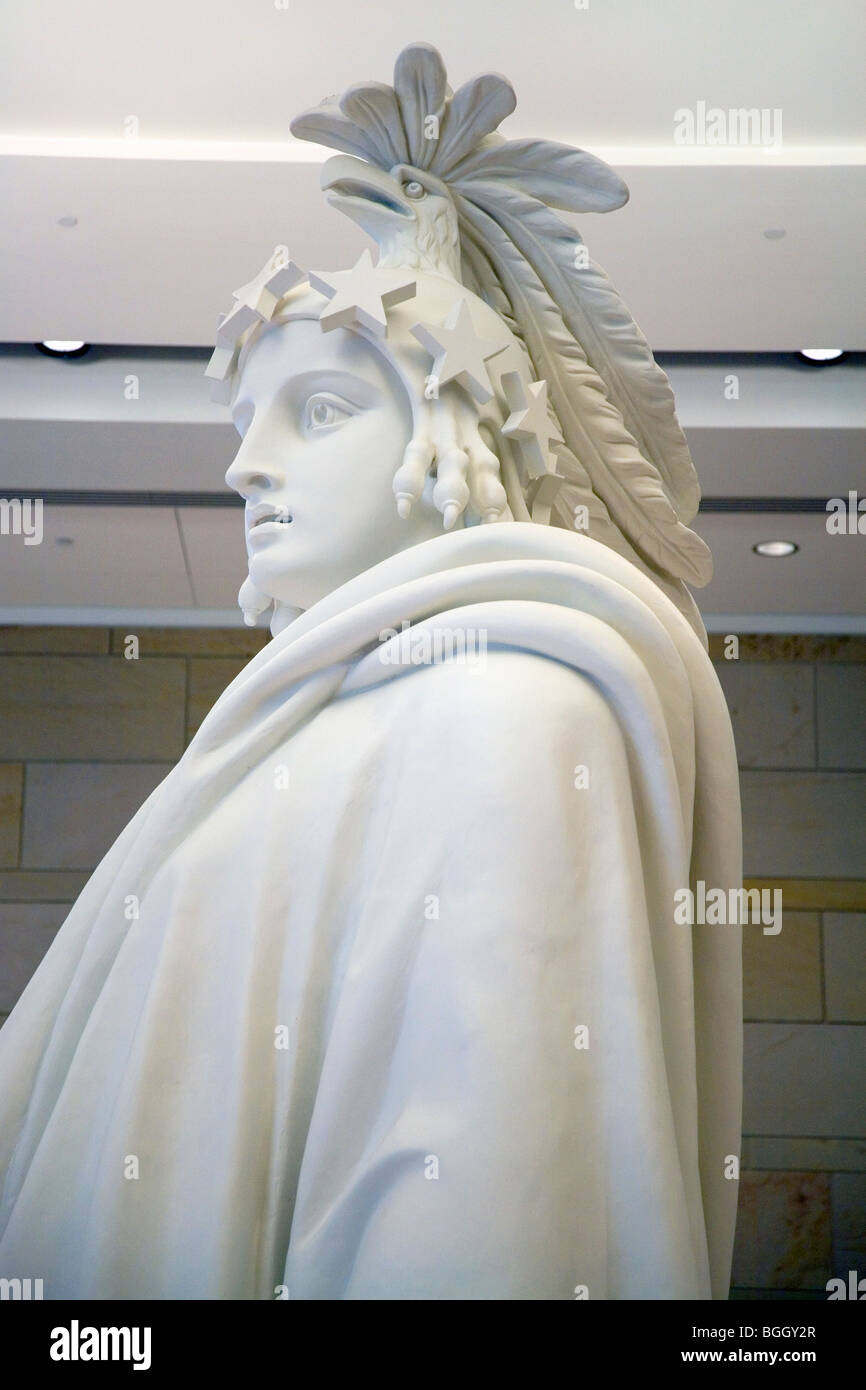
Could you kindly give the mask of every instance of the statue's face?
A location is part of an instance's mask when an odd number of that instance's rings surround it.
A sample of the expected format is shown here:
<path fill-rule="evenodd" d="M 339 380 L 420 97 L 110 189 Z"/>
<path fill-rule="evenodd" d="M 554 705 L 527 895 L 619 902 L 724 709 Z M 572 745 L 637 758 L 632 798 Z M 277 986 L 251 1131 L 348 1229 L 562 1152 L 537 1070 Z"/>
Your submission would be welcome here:
<path fill-rule="evenodd" d="M 406 521 L 399 517 L 391 484 L 412 434 L 412 412 L 403 385 L 380 352 L 357 335 L 342 329 L 324 333 L 317 321 L 304 319 L 270 325 L 248 352 L 232 416 L 244 441 L 226 475 L 227 483 L 246 499 L 245 519 L 250 578 L 260 592 L 292 608 L 306 609 L 337 587 L 401 549 L 442 534 L 442 518 L 432 502 L 432 481 Z"/>

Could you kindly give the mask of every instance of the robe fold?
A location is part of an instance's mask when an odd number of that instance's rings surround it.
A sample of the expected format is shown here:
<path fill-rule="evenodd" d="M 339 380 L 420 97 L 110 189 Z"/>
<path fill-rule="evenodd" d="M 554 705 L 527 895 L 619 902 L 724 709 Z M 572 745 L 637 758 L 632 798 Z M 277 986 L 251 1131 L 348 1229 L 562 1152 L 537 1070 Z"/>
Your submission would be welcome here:
<path fill-rule="evenodd" d="M 697 1299 L 727 1297 L 737 1192 L 741 1091 L 740 927 L 675 923 L 675 893 L 698 882 L 727 890 L 741 883 L 739 790 L 733 740 L 723 695 L 701 641 L 666 596 L 630 563 L 587 537 L 533 524 L 501 524 L 449 533 L 392 557 L 328 596 L 272 639 L 219 698 L 183 757 L 136 814 L 91 877 L 0 1035 L 0 1277 L 42 1277 L 46 1298 L 243 1299 Z"/>

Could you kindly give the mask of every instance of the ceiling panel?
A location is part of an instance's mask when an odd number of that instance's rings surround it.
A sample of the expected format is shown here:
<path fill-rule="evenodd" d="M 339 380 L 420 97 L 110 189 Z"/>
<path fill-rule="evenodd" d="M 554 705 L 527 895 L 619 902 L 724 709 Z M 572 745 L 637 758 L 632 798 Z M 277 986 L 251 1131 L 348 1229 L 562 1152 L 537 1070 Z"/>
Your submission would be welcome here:
<path fill-rule="evenodd" d="M 244 514 L 242 508 L 223 509 L 213 508 L 187 508 L 177 508 L 197 604 L 202 607 L 218 609 L 235 607 L 238 591 L 247 573 L 247 561 L 244 534 Z"/>
<path fill-rule="evenodd" d="M 327 205 L 319 192 L 317 164 L 208 159 L 6 156 L 0 160 L 0 199 L 6 207 L 0 275 L 0 342 L 71 338 L 106 344 L 199 346 L 213 344 L 218 315 L 231 307 L 231 290 L 248 281 L 280 244 L 304 267 L 326 269 L 353 263 L 367 242 L 354 223 Z M 866 219 L 866 166 L 761 164 L 713 167 L 619 166 L 631 189 L 630 203 L 614 213 L 576 218 L 593 258 L 607 270 L 656 351 L 776 351 L 823 345 L 866 350 L 866 294 L 862 272 L 862 227 Z M 78 217 L 77 227 L 58 226 L 62 216 Z M 767 240 L 766 230 L 785 231 L 784 237 Z"/>
<path fill-rule="evenodd" d="M 43 506 L 43 538 L 41 544 L 26 544 L 24 535 L 0 535 L 0 604 L 5 609 L 13 606 L 162 607 L 185 607 L 194 603 L 174 512 L 170 508 Z"/>
<path fill-rule="evenodd" d="M 714 578 L 708 586 L 694 593 L 703 614 L 843 616 L 862 617 L 866 608 L 866 537 L 856 535 L 829 535 L 826 529 L 826 515 L 724 515 L 700 514 L 693 526 L 713 550 Z M 779 560 L 756 555 L 751 548 L 761 541 L 774 539 L 791 540 L 799 546 L 798 553 Z M 765 630 L 773 630 L 772 620 Z"/>
<path fill-rule="evenodd" d="M 45 507 L 45 538 L 42 546 L 24 547 L 21 537 L 3 537 L 0 543 L 0 623 L 119 623 L 127 617 L 141 623 L 228 624 L 241 622 L 235 597 L 246 572 L 241 509 L 179 508 L 192 585 L 187 580 L 174 508 Z M 713 550 L 715 574 L 711 585 L 694 593 L 710 630 L 760 631 L 798 630 L 866 631 L 866 572 L 862 536 L 829 536 L 823 515 L 767 514 L 758 516 L 701 514 L 694 525 Z M 800 547 L 796 555 L 778 561 L 753 554 L 752 545 L 767 539 L 791 539 Z M 56 545 L 60 534 L 74 538 L 74 547 Z"/>

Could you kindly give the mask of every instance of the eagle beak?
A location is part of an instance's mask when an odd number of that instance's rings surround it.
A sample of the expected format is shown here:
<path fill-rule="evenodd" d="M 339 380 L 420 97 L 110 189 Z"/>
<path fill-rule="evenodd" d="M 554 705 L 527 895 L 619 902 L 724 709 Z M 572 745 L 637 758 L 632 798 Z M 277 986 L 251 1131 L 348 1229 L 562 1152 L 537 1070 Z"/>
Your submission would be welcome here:
<path fill-rule="evenodd" d="M 327 202 L 349 216 L 381 246 L 383 239 L 383 233 L 394 228 L 396 223 L 414 218 L 415 210 L 404 194 L 400 182 L 390 174 L 374 165 L 352 156 L 340 155 L 327 160 L 321 171 L 321 187 L 325 192 Z"/>

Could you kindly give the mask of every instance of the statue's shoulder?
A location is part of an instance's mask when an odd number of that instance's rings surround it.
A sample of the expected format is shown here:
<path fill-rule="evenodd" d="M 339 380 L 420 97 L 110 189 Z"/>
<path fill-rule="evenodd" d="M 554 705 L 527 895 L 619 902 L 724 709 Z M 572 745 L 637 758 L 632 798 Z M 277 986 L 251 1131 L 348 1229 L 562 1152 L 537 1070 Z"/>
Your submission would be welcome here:
<path fill-rule="evenodd" d="M 473 731 L 496 756 L 513 743 L 543 747 L 550 742 L 555 730 L 572 730 L 592 712 L 600 712 L 605 724 L 613 717 L 598 686 L 577 668 L 534 651 L 508 647 L 491 647 L 482 651 L 452 655 L 413 667 L 394 683 L 394 719 L 415 730 L 423 729 L 433 743 L 445 748 L 452 743 L 456 729 Z"/>

